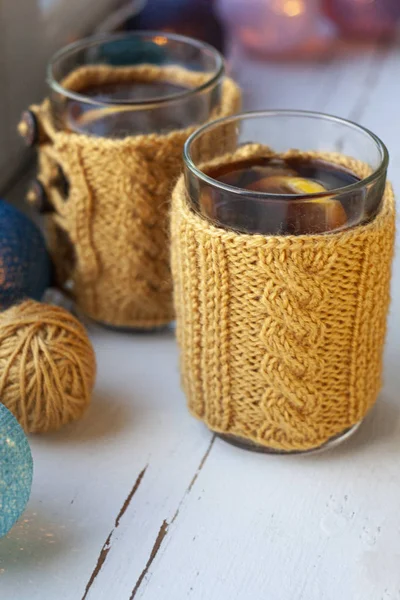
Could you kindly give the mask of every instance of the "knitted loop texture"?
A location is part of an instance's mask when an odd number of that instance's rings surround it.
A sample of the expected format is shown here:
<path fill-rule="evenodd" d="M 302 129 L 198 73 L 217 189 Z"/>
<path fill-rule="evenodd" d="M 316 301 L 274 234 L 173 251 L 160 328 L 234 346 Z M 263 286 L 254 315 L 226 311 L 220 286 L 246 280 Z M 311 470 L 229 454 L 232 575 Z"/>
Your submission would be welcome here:
<path fill-rule="evenodd" d="M 85 330 L 75 317 L 62 308 L 29 300 L 0 313 L 0 400 L 14 415 L 26 432 L 35 433 L 57 430 L 63 425 L 81 417 L 89 405 L 95 379 L 96 365 L 94 352 Z"/>
<path fill-rule="evenodd" d="M 54 209 L 53 213 L 46 217 L 49 243 L 60 286 L 71 289 L 77 303 L 84 313 L 96 320 L 117 326 L 149 328 L 165 324 L 174 319 L 169 254 L 168 214 L 170 193 L 182 169 L 182 150 L 187 137 L 195 130 L 195 126 L 165 134 L 136 135 L 120 139 L 109 139 L 56 130 L 52 119 L 49 100 L 45 100 L 42 105 L 31 107 L 37 118 L 39 129 L 39 178 Z M 88 86 L 127 80 L 149 81 L 163 80 L 195 87 L 205 82 L 205 73 L 194 73 L 178 67 L 159 67 L 151 65 L 132 67 L 112 67 L 100 65 L 79 68 L 68 76 L 63 86 L 76 91 Z M 223 81 L 219 108 L 212 113 L 212 118 L 234 114 L 240 107 L 240 90 L 232 80 L 227 79 Z M 64 198 L 57 184 L 58 166 L 62 169 L 69 183 L 68 195 Z M 209 156 L 205 146 L 204 157 Z"/>
<path fill-rule="evenodd" d="M 180 345 L 182 382 L 192 414 L 206 423 L 214 431 L 242 437 L 267 447 L 286 451 L 315 449 L 361 420 L 375 401 L 381 385 L 382 356 L 389 299 L 390 277 L 395 228 L 394 200 L 391 186 L 387 184 L 381 210 L 373 221 L 345 231 L 322 235 L 280 236 L 246 235 L 218 228 L 191 210 L 186 197 L 184 181 L 181 177 L 173 193 L 171 218 L 172 262 L 178 341 Z M 330 155 L 330 160 L 348 166 L 362 177 L 370 172 L 367 166 L 340 155 Z"/>

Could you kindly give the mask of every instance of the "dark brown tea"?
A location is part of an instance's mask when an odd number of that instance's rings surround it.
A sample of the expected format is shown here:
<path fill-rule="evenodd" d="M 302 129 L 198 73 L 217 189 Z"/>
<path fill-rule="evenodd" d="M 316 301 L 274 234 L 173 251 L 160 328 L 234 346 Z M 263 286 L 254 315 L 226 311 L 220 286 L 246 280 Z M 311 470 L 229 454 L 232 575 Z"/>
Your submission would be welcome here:
<path fill-rule="evenodd" d="M 175 103 L 169 103 L 169 99 L 173 96 L 184 92 L 188 89 L 183 86 L 161 81 L 147 82 L 136 81 L 132 82 L 123 81 L 87 87 L 79 90 L 79 94 L 86 97 L 87 101 L 69 100 L 64 106 L 58 122 L 59 128 L 95 136 L 115 138 L 120 138 L 129 135 L 159 133 L 187 127 L 193 123 L 193 106 L 179 109 Z M 156 108 L 150 104 L 155 102 L 164 101 Z M 105 107 L 95 103 L 105 103 Z M 144 102 L 149 104 L 139 105 Z"/>
<path fill-rule="evenodd" d="M 302 234 L 331 232 L 346 228 L 374 217 L 368 210 L 368 191 L 360 189 L 352 189 L 346 192 L 345 188 L 360 181 L 353 172 L 341 166 L 319 159 L 306 159 L 299 156 L 285 159 L 257 157 L 206 170 L 212 178 L 238 189 L 229 191 L 205 185 L 200 191 L 198 209 L 202 214 L 224 227 L 250 233 L 277 234 Z M 260 195 L 266 193 L 272 195 L 267 197 Z M 335 190 L 335 194 L 330 194 L 330 190 Z M 297 196 L 290 199 L 290 195 Z"/>

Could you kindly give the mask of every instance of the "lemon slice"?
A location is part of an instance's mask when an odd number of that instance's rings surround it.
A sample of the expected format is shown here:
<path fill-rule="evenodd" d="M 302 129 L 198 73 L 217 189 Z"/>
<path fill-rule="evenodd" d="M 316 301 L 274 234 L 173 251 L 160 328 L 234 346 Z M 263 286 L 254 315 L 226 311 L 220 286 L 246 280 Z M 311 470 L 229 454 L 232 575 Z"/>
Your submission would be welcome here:
<path fill-rule="evenodd" d="M 294 193 L 306 194 L 310 194 L 326 192 L 327 190 L 324 186 L 319 183 L 315 181 L 298 177 L 285 177 L 285 184 L 292 189 Z"/>
<path fill-rule="evenodd" d="M 302 227 L 309 228 L 313 233 L 332 231 L 342 228 L 346 224 L 347 218 L 346 213 L 340 201 L 331 196 L 320 197 L 312 198 L 306 201 L 309 206 Z M 323 193 L 328 191 L 324 186 L 317 182 L 299 177 L 286 178 L 286 184 L 294 193 L 311 194 Z M 312 211 L 311 206 L 315 206 Z"/>
<path fill-rule="evenodd" d="M 251 183 L 246 187 L 250 190 L 269 193 L 292 194 L 316 194 L 328 191 L 325 187 L 315 181 L 288 174 L 278 173 L 279 174 L 268 175 Z"/>

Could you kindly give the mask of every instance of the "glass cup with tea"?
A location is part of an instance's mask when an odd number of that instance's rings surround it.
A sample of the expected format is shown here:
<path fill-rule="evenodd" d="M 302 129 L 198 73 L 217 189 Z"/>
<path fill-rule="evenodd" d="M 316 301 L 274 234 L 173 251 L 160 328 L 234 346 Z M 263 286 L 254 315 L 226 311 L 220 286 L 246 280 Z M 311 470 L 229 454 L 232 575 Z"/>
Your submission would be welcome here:
<path fill-rule="evenodd" d="M 49 63 L 48 80 L 51 90 L 51 108 L 55 125 L 58 129 L 113 139 L 153 133 L 165 133 L 204 123 L 219 104 L 224 67 L 221 55 L 209 45 L 183 36 L 159 32 L 146 31 L 126 34 L 100 35 L 74 43 L 58 52 Z M 158 72 L 149 75 L 151 65 Z M 132 76 L 132 67 L 137 67 L 137 72 Z"/>
<path fill-rule="evenodd" d="M 223 57 L 211 46 L 183 36 L 159 32 L 144 31 L 135 33 L 97 36 L 76 42 L 60 50 L 49 62 L 47 79 L 51 95 L 39 106 L 33 106 L 20 126 L 20 131 L 39 144 L 39 184 L 33 189 L 47 195 L 46 201 L 36 202 L 49 213 L 47 219 L 49 240 L 59 287 L 74 298 L 81 311 L 95 321 L 114 327 L 149 331 L 167 325 L 174 320 L 172 301 L 172 285 L 169 266 L 168 216 L 170 191 L 181 171 L 183 144 L 196 127 L 218 114 L 234 114 L 240 92 L 233 82 L 224 77 Z M 30 200 L 35 203 L 37 194 L 31 193 Z M 36 132 L 31 129 L 36 120 Z"/>
<path fill-rule="evenodd" d="M 183 361 L 200 353 L 196 369 L 188 362 L 186 379 L 197 385 L 203 408 L 191 410 L 208 423 L 214 423 L 215 400 L 211 408 L 207 404 L 207 396 L 220 381 L 226 381 L 227 397 L 222 394 L 219 401 L 235 414 L 244 414 L 247 405 L 253 415 L 281 403 L 282 412 L 274 416 L 275 424 L 281 419 L 284 438 L 289 428 L 285 419 L 303 419 L 307 398 L 318 404 L 321 418 L 330 421 L 326 414 L 336 401 L 346 403 L 348 368 L 344 341 L 342 355 L 335 351 L 337 364 L 329 367 L 333 380 L 343 382 L 342 398 L 329 397 L 330 390 L 323 389 L 323 398 L 315 398 L 312 379 L 304 382 L 303 346 L 312 354 L 314 378 L 318 379 L 328 357 L 322 341 L 314 354 L 307 344 L 307 337 L 312 336 L 317 323 L 331 344 L 331 320 L 327 314 L 317 315 L 322 297 L 307 295 L 307 268 L 311 286 L 315 279 L 314 265 L 302 253 L 304 249 L 318 261 L 313 252 L 313 244 L 328 242 L 330 235 L 340 236 L 373 222 L 382 209 L 388 161 L 388 153 L 383 143 L 371 132 L 349 121 L 323 114 L 300 111 L 260 111 L 218 120 L 201 128 L 188 139 L 184 150 L 186 198 L 190 210 L 215 227 L 203 241 L 205 250 L 198 249 L 198 260 L 208 266 L 198 270 L 196 289 L 201 285 L 204 274 L 226 288 L 214 295 L 213 290 L 200 294 L 185 325 L 197 333 L 198 341 L 184 356 Z M 340 430 L 340 420 L 334 435 L 315 446 L 272 447 L 254 442 L 256 425 L 251 421 L 241 423 L 241 431 L 249 432 L 249 438 L 226 433 L 233 417 L 225 413 L 213 430 L 227 441 L 245 448 L 268 453 L 307 451 L 331 447 L 345 439 L 358 428 L 359 421 Z M 268 298 L 269 304 L 263 304 L 263 291 L 256 289 L 259 257 L 253 253 L 246 269 L 241 263 L 242 276 L 229 263 L 230 242 L 243 233 L 242 251 L 250 253 L 252 245 L 260 248 L 274 238 L 278 248 L 262 259 L 266 263 L 277 260 L 283 262 L 273 272 L 278 275 Z M 223 340 L 216 339 L 209 349 L 201 334 L 209 319 L 208 312 L 217 311 L 226 321 Z M 230 152 L 217 152 L 205 165 L 200 151 L 205 139 L 217 141 L 229 132 Z M 293 268 L 293 282 L 285 281 L 286 260 L 293 260 L 297 269 L 300 259 L 307 265 L 302 272 Z M 241 277 L 249 278 L 247 299 L 235 296 L 235 284 L 239 286 Z M 258 365 L 258 352 L 264 353 L 261 338 L 269 343 L 268 364 Z M 208 359 L 216 370 L 214 387 L 206 383 Z M 304 309 L 306 316 L 299 327 L 293 311 Z M 296 250 L 289 259 L 285 240 L 290 238 Z M 335 285 L 345 284 L 347 275 L 345 266 L 341 275 L 335 279 Z M 330 298 L 329 279 L 323 284 L 329 297 L 328 306 L 335 306 L 335 297 Z M 220 228 L 228 232 L 221 247 L 217 246 Z M 276 383 L 275 404 L 269 403 L 268 395 Z M 349 315 L 353 308 L 350 289 L 349 306 L 342 309 Z M 183 297 L 181 314 L 188 314 L 184 301 L 190 302 L 189 297 Z M 246 393 L 241 381 L 251 373 Z M 223 352 L 232 358 L 226 363 L 219 362 Z M 240 353 L 240 343 L 249 347 L 247 355 Z M 329 262 L 329 243 L 322 251 Z M 337 338 L 342 344 L 339 315 Z M 296 271 L 303 280 L 297 290 Z M 268 368 L 267 376 L 260 377 L 260 370 Z M 214 271 L 219 269 L 224 260 L 223 275 Z M 351 345 L 351 325 L 346 338 Z M 235 350 L 228 350 L 234 336 Z M 346 253 L 345 237 L 343 241 L 341 253 Z M 185 283 L 177 296 L 185 294 Z M 290 330 L 290 323 L 296 323 L 297 329 Z M 310 424 L 318 432 L 318 423 Z M 258 422 L 257 429 L 262 430 L 262 422 Z M 195 226 L 202 229 L 201 220 Z M 181 332 L 182 340 L 188 334 Z"/>

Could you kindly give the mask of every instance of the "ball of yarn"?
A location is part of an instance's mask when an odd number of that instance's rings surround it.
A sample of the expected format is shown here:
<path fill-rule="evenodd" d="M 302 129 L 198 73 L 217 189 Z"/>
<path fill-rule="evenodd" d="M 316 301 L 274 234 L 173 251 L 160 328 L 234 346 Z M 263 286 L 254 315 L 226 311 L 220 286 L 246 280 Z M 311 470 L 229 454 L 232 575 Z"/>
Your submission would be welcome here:
<path fill-rule="evenodd" d="M 51 262 L 46 248 L 44 239 L 39 229 L 28 217 L 6 202 L 0 199 L 0 310 L 3 310 L 26 298 L 40 300 L 51 281 Z"/>
<path fill-rule="evenodd" d="M 66 423 L 80 418 L 90 402 L 91 394 L 95 378 L 96 365 L 94 352 L 85 330 L 78 320 L 65 309 L 28 300 L 7 310 L 0 314 L 0 400 L 12 412 L 26 432 L 44 432 L 58 429 Z"/>
<path fill-rule="evenodd" d="M 0 538 L 7 534 L 10 529 L 22 514 L 29 499 L 32 484 L 33 464 L 30 448 L 25 434 L 15 418 L 4 405 L 0 404 Z"/>

